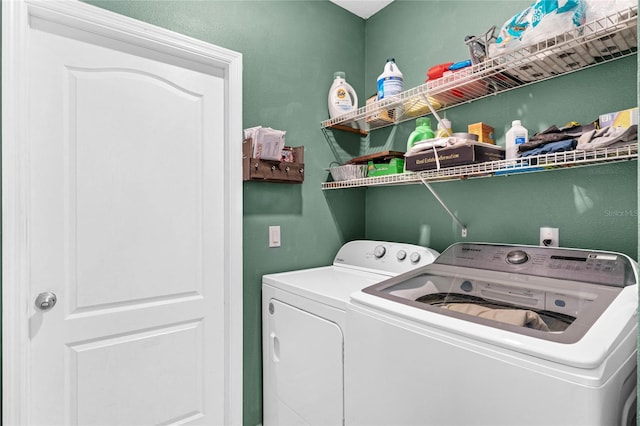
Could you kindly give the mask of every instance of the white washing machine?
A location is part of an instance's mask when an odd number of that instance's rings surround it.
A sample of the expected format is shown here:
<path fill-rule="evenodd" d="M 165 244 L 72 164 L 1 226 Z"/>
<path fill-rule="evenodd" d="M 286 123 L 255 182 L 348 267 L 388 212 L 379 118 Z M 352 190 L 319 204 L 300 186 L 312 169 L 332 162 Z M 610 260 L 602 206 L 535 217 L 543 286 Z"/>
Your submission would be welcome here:
<path fill-rule="evenodd" d="M 607 426 L 635 424 L 638 286 L 638 268 L 634 261 L 623 254 L 600 251 L 468 243 L 458 243 L 448 248 L 432 264 L 387 280 L 352 294 L 347 310 L 349 337 L 345 347 L 345 424 L 350 425 L 439 425 L 516 425 Z"/>
<path fill-rule="evenodd" d="M 264 275 L 262 287 L 263 353 L 263 422 L 264 426 L 283 425 L 344 425 L 344 404 L 343 391 L 344 385 L 343 350 L 345 339 L 345 307 L 351 293 L 399 274 L 431 263 L 439 254 L 433 250 L 415 245 L 375 241 L 360 240 L 347 243 L 339 250 L 331 266 Z"/>

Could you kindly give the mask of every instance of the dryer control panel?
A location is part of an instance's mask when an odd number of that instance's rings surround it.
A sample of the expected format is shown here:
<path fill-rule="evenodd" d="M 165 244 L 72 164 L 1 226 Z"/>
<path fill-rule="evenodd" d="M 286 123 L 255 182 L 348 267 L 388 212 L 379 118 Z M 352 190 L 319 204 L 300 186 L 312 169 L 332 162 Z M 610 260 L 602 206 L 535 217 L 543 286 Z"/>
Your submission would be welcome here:
<path fill-rule="evenodd" d="M 388 275 L 397 275 L 431 263 L 436 259 L 439 253 L 432 249 L 412 244 L 366 240 L 356 240 L 347 243 L 339 250 L 334 259 L 333 265 L 356 268 Z"/>

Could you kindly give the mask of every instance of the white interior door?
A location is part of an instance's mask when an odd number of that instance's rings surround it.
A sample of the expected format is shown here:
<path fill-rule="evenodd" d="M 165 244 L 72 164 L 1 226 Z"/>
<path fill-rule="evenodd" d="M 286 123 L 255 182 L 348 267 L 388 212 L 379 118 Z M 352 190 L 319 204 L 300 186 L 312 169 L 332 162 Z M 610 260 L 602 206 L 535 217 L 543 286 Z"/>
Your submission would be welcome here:
<path fill-rule="evenodd" d="M 232 179 L 223 163 L 229 133 L 227 71 L 221 64 L 206 64 L 143 46 L 54 20 L 37 5 L 31 8 L 25 41 L 26 128 L 24 153 L 24 256 L 25 314 L 29 334 L 24 342 L 27 359 L 23 397 L 27 411 L 19 416 L 29 424 L 135 425 L 152 424 L 230 424 L 235 417 L 228 411 L 242 403 L 230 400 L 230 379 L 240 380 L 241 376 L 231 377 L 229 300 L 230 272 L 228 187 L 224 183 Z M 40 307 L 34 300 L 45 291 L 56 295 L 56 305 Z"/>

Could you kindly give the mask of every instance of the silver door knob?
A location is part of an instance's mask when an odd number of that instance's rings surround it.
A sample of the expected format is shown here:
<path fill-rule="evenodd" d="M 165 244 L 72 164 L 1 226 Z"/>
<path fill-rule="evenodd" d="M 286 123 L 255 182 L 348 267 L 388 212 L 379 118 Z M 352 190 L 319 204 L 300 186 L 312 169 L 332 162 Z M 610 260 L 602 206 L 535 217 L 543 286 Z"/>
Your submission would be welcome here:
<path fill-rule="evenodd" d="M 52 292 L 43 292 L 38 295 L 35 300 L 35 306 L 37 310 L 43 311 L 47 311 L 53 308 L 57 301 L 57 296 Z"/>

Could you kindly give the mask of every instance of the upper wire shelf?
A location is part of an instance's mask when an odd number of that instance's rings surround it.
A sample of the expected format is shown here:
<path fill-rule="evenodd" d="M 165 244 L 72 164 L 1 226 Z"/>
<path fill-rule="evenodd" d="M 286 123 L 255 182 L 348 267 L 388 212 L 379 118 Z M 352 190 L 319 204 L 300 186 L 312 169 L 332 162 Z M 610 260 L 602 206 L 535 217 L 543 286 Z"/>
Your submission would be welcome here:
<path fill-rule="evenodd" d="M 530 172 L 575 166 L 582 166 L 627 160 L 637 159 L 638 153 L 638 142 L 626 146 L 617 148 L 603 148 L 592 150 L 577 150 L 546 154 L 507 160 L 485 162 L 417 172 L 409 172 L 398 174 L 322 183 L 322 190 L 360 187 L 402 185 L 449 180 L 512 174 L 526 172 Z"/>
<path fill-rule="evenodd" d="M 431 113 L 430 105 L 436 112 L 465 103 L 610 61 L 635 54 L 637 49 L 637 5 L 585 24 L 572 30 L 511 52 L 491 57 L 479 63 L 405 91 L 393 97 L 374 102 L 355 111 L 326 120 L 321 123 L 322 128 L 334 128 L 359 132 L 365 134 L 369 131 L 417 118 Z"/>

